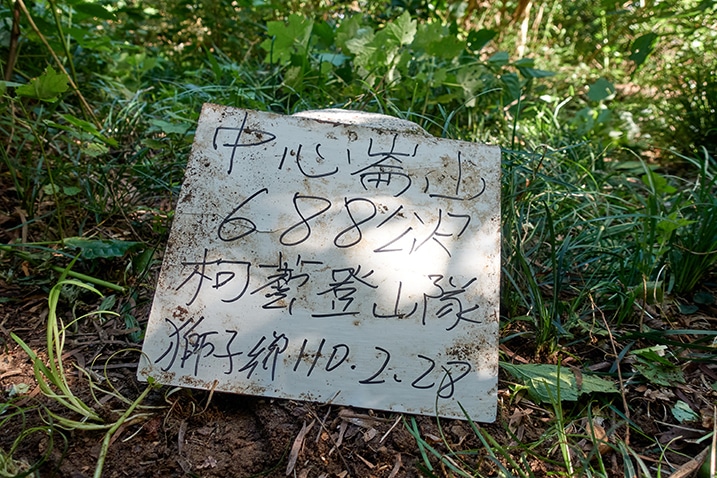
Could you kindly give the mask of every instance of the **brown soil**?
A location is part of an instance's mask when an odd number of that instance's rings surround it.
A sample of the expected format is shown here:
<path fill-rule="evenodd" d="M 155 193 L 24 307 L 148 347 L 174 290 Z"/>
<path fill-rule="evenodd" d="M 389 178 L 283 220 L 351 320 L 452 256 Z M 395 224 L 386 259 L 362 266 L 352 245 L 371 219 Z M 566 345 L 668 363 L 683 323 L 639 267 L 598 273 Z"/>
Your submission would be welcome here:
<path fill-rule="evenodd" d="M 309 477 L 404 477 L 419 476 L 417 466 L 421 455 L 404 422 L 412 417 L 325 405 L 189 390 L 170 390 L 165 387 L 152 393 L 144 403 L 150 406 L 162 406 L 148 418 L 119 429 L 109 450 L 103 477 L 134 476 L 190 476 L 213 477 L 288 476 Z M 13 401 L 14 406 L 26 410 L 25 416 L 17 416 L 2 425 L 0 448 L 8 451 L 21 430 L 43 426 L 41 415 L 47 417 L 44 406 L 63 414 L 60 407 L 45 398 L 35 384 L 32 367 L 25 353 L 7 337 L 10 330 L 22 335 L 34 350 L 43 350 L 42 307 L 29 307 L 27 312 L 35 311 L 36 321 L 6 309 L 2 318 L 4 349 L 0 364 L 0 383 L 6 399 L 15 390 L 28 390 L 27 394 Z M 42 432 L 33 433 L 22 442 L 12 458 L 33 464 L 47 455 L 45 463 L 41 467 L 41 476 L 92 477 L 104 432 L 68 431 L 57 430 L 51 437 Z M 89 335 L 80 331 L 67 343 L 65 355 L 107 377 L 123 396 L 134 399 L 146 385 L 135 382 L 132 359 L 137 353 L 121 353 L 113 357 L 105 372 L 102 364 L 92 366 L 97 350 L 119 348 L 118 344 L 104 344 L 101 339 L 92 340 Z M 436 419 L 416 417 L 418 427 L 428 443 L 445 450 L 440 438 L 443 432 L 447 441 L 466 449 L 480 446 L 466 423 L 452 420 L 442 421 L 440 431 Z M 86 379 L 68 367 L 72 389 L 91 404 Z M 112 418 L 110 409 L 120 404 L 111 399 L 105 405 L 104 412 Z M 106 340 L 118 342 L 117 336 Z M 105 323 L 104 331 L 113 326 Z"/>
<path fill-rule="evenodd" d="M 317 404 L 163 387 L 152 392 L 142 404 L 161 408 L 150 410 L 148 417 L 120 428 L 113 438 L 105 464 L 103 476 L 190 476 L 215 477 L 288 476 L 307 477 L 419 477 L 420 452 L 406 426 L 413 417 Z M 4 401 L 12 405 L 5 409 L 5 416 L 24 410 L 0 423 L 0 450 L 9 451 L 22 431 L 44 426 L 49 410 L 71 418 L 79 418 L 42 395 L 34 377 L 32 365 L 24 351 L 9 336 L 13 331 L 41 355 L 47 350 L 44 326 L 47 315 L 46 296 L 40 292 L 20 298 L 23 289 L 11 287 L 0 280 L 0 292 L 3 297 L 14 296 L 22 300 L 3 305 L 0 320 L 2 355 L 0 359 L 0 385 Z M 102 324 L 86 321 L 68 333 L 64 358 L 71 389 L 87 403 L 95 403 L 89 393 L 88 381 L 71 363 L 92 371 L 98 385 L 108 390 L 107 379 L 125 398 L 136 399 L 146 385 L 135 380 L 138 344 L 131 343 L 117 321 L 109 320 Z M 40 476 L 93 476 L 104 431 L 67 431 L 56 428 L 50 435 L 39 429 L 22 440 L 13 454 L 14 461 L 28 465 L 44 461 L 40 468 Z M 467 423 L 453 420 L 438 421 L 429 417 L 415 417 L 418 429 L 430 445 L 446 451 L 441 435 L 449 443 L 464 449 L 481 446 Z M 122 403 L 106 394 L 98 394 L 95 409 L 111 423 L 117 416 L 113 409 L 122 409 Z M 432 462 L 440 476 L 442 468 L 433 457 Z M 500 426 L 490 431 L 501 436 Z"/>

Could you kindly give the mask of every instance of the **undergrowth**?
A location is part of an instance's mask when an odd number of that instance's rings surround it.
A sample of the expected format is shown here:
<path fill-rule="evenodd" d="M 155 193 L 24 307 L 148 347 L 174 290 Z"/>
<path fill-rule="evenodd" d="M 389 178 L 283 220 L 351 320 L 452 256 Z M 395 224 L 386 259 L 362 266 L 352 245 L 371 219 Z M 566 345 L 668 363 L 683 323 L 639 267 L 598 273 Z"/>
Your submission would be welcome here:
<path fill-rule="evenodd" d="M 127 402 L 115 421 L 107 421 L 74 395 L 63 378 L 62 341 L 69 328 L 54 316 L 62 286 L 112 290 L 115 310 L 138 342 L 144 320 L 136 312 L 157 250 L 164 247 L 199 111 L 204 102 L 289 114 L 302 110 L 336 107 L 384 113 L 416 122 L 437 137 L 501 144 L 503 156 L 502 345 L 506 364 L 516 355 L 554 367 L 546 376 L 528 368 L 526 377 L 557 386 L 546 399 L 533 382 L 504 374 L 505 408 L 530 401 L 550 423 L 545 436 L 531 444 L 522 442 L 510 424 L 501 422 L 509 441 L 500 442 L 467 417 L 482 449 L 444 453 L 427 441 L 410 417 L 404 424 L 416 440 L 424 476 L 542 476 L 535 463 L 560 476 L 610 476 L 614 467 L 605 457 L 612 452 L 626 476 L 668 476 L 667 465 L 659 458 L 648 463 L 629 439 L 631 433 L 664 456 L 671 448 L 644 433 L 630 418 L 629 387 L 680 384 L 680 371 L 714 359 L 715 335 L 707 328 L 672 326 L 678 316 L 713 310 L 717 253 L 717 170 L 715 160 L 715 64 L 717 20 L 714 2 L 685 1 L 615 7 L 609 2 L 503 2 L 503 7 L 470 2 L 338 2 L 203 2 L 200 7 L 167 0 L 148 7 L 135 2 L 13 1 L 0 3 L 0 55 L 4 80 L 0 82 L 0 240 L 0 278 L 6 285 L 42 289 L 50 296 L 46 360 L 14 335 L 32 361 L 43 392 L 74 414 L 72 419 L 46 411 L 48 427 L 107 430 L 106 442 L 121 423 L 139 417 L 132 413 L 143 397 Z M 576 373 L 557 364 L 568 357 L 587 377 L 594 368 L 615 388 L 577 407 L 566 395 L 582 388 L 560 375 Z M 50 430 L 22 427 L 10 450 L 0 450 L 0 474 L 32 473 L 41 465 L 15 462 L 12 454 L 26 436 Z M 0 407 L 0 427 L 24 416 L 8 397 Z M 6 295 L 1 302 L 13 305 L 18 299 Z"/>

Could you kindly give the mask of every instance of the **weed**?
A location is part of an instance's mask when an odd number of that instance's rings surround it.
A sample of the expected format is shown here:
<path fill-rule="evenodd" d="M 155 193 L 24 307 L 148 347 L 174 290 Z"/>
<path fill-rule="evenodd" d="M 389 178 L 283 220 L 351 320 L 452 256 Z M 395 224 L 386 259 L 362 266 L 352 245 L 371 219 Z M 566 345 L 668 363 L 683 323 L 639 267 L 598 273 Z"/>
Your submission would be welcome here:
<path fill-rule="evenodd" d="M 64 439 L 62 435 L 54 432 L 52 426 L 32 427 L 26 427 L 26 414 L 35 410 L 17 406 L 11 402 L 0 403 L 0 430 L 8 430 L 12 424 L 13 428 L 21 430 L 15 438 L 7 451 L 0 449 L 0 478 L 19 478 L 29 476 L 39 476 L 38 470 L 54 451 L 55 440 L 58 435 Z M 14 458 L 15 453 L 22 443 L 36 433 L 47 437 L 46 449 L 41 457 L 35 462 L 30 464 L 23 460 Z M 65 438 L 65 448 L 68 446 Z M 20 420 L 19 424 L 13 423 Z"/>
<path fill-rule="evenodd" d="M 683 156 L 685 160 L 699 168 L 697 178 L 693 185 L 685 189 L 678 202 L 679 209 L 675 212 L 680 216 L 680 227 L 673 228 L 670 232 L 669 243 L 668 262 L 672 275 L 671 281 L 674 285 L 674 292 L 682 294 L 692 291 L 699 285 L 704 277 L 713 269 L 717 259 L 717 177 L 714 171 L 715 159 L 704 149 L 704 157 L 702 161 Z"/>
<path fill-rule="evenodd" d="M 73 286 L 100 294 L 95 288 L 77 280 L 71 279 L 62 279 L 51 289 L 48 299 L 49 308 L 47 321 L 46 348 L 48 356 L 47 364 L 21 339 L 11 331 L 11 336 L 22 348 L 32 361 L 35 378 L 43 394 L 77 417 L 71 417 L 49 410 L 45 410 L 47 426 L 56 426 L 68 430 L 105 430 L 94 476 L 100 477 L 111 439 L 120 426 L 145 419 L 149 415 L 146 411 L 135 413 L 135 411 L 154 387 L 152 380 L 134 402 L 121 396 L 117 393 L 105 391 L 92 382 L 89 373 L 79 369 L 90 381 L 90 389 L 100 410 L 103 406 L 95 396 L 96 391 L 111 395 L 125 403 L 127 409 L 116 413 L 114 420 L 109 420 L 85 402 L 73 392 L 69 384 L 63 358 L 66 330 L 71 324 L 65 326 L 57 316 L 57 307 L 62 289 L 66 286 Z M 79 317 L 74 322 L 81 320 L 91 315 L 99 315 L 114 314 L 103 310 Z"/>
<path fill-rule="evenodd" d="M 19 1 L 0 3 L 0 44 L 4 81 L 0 82 L 0 223 L 3 227 L 3 279 L 17 286 L 50 284 L 53 271 L 63 277 L 50 289 L 46 347 L 47 361 L 17 338 L 30 357 L 43 392 L 62 407 L 63 412 L 42 411 L 48 428 L 19 431 L 16 444 L 34 432 L 57 438 L 60 428 L 104 430 L 103 452 L 120 423 L 143 418 L 147 410 L 139 407 L 149 388 L 135 402 L 89 378 L 82 382 L 95 400 L 109 396 L 121 405 L 112 417 L 102 416 L 69 385 L 62 353 L 67 325 L 58 320 L 59 295 L 64 286 L 96 293 L 96 288 L 108 288 L 118 295 L 103 302 L 102 310 L 115 308 L 139 341 L 143 320 L 133 304 L 141 299 L 132 285 L 144 281 L 153 252 L 165 243 L 200 107 L 205 102 L 282 113 L 333 106 L 387 113 L 417 122 L 436 136 L 500 144 L 503 148 L 503 282 L 502 287 L 503 345 L 519 344 L 528 361 L 577 354 L 581 362 L 608 361 L 620 378 L 624 411 L 607 405 L 628 429 L 640 434 L 618 367 L 625 358 L 634 362 L 632 382 L 673 384 L 689 377 L 687 361 L 702 364 L 714 360 L 714 332 L 692 326 L 648 327 L 642 316 L 673 322 L 674 304 L 709 313 L 717 253 L 717 213 L 715 173 L 715 2 L 692 0 L 613 5 L 605 2 L 389 2 L 208 1 L 195 5 L 166 0 L 151 6 L 51 0 L 32 3 Z M 586 455 L 580 443 L 601 441 L 590 409 L 569 406 L 591 383 L 587 372 L 580 387 L 567 369 L 520 369 L 545 388 L 533 398 L 546 404 L 546 435 L 530 444 L 505 444 L 466 417 L 481 449 L 443 452 L 421 435 L 415 420 L 405 422 L 416 442 L 424 475 L 472 476 L 488 471 L 506 476 L 534 476 L 529 460 L 541 461 L 558 475 L 608 476 L 608 465 L 594 449 Z M 642 448 L 610 433 L 609 447 L 627 476 L 655 476 L 655 469 Z M 15 444 L 0 456 L 6 471 L 18 463 Z M 84 270 L 67 272 L 57 261 L 70 261 L 79 252 Z M 105 265 L 133 253 L 132 263 L 115 269 Z M 672 448 L 655 446 L 657 460 L 666 462 Z M 14 424 L 23 412 L 5 407 Z M 602 349 L 608 337 L 624 343 Z M 123 283 L 109 275 L 110 268 L 124 275 Z M 654 436 L 639 435 L 643 441 L 657 444 Z M 3 304 L 22 300 L 8 294 Z"/>

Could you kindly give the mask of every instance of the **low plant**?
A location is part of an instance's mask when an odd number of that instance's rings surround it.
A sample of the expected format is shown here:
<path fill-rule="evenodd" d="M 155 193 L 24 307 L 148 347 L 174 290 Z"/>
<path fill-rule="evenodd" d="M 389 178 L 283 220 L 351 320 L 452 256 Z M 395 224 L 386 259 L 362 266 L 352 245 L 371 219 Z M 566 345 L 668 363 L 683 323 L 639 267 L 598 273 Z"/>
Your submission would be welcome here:
<path fill-rule="evenodd" d="M 141 394 L 134 400 L 129 400 L 115 391 L 106 391 L 93 382 L 89 373 L 77 367 L 88 379 L 90 390 L 97 406 L 103 410 L 103 406 L 97 398 L 97 392 L 119 399 L 126 408 L 108 413 L 100 413 L 75 394 L 69 384 L 68 377 L 63 358 L 66 331 L 73 323 L 94 315 L 113 315 L 113 312 L 103 310 L 84 315 L 76 319 L 70 324 L 64 325 L 57 315 L 57 308 L 62 290 L 66 286 L 77 287 L 101 295 L 97 289 L 79 280 L 62 278 L 51 290 L 48 297 L 48 310 L 46 341 L 47 363 L 31 348 L 13 332 L 9 333 L 31 359 L 35 377 L 42 393 L 64 409 L 66 413 L 56 412 L 48 409 L 44 411 L 44 418 L 49 427 L 56 426 L 66 430 L 105 431 L 94 476 L 100 478 L 111 439 L 120 426 L 146 419 L 149 415 L 148 409 L 141 404 L 155 386 L 152 380 Z"/>
<path fill-rule="evenodd" d="M 673 229 L 669 239 L 668 263 L 672 274 L 671 281 L 674 285 L 673 289 L 676 294 L 683 294 L 693 291 L 713 268 L 717 262 L 717 177 L 715 170 L 717 163 L 707 150 L 703 149 L 704 156 L 702 161 L 686 156 L 680 156 L 698 169 L 697 177 L 693 184 L 686 188 L 681 192 L 678 213 L 684 226 Z"/>
<path fill-rule="evenodd" d="M 41 410 L 48 428 L 25 430 L 19 438 L 60 428 L 104 431 L 99 471 L 111 438 L 121 424 L 143 419 L 148 410 L 142 404 L 149 387 L 134 401 L 80 369 L 81 389 L 73 384 L 62 358 L 65 332 L 90 314 L 63 325 L 56 312 L 63 287 L 95 293 L 105 286 L 114 292 L 99 308 L 117 310 L 136 341 L 141 340 L 140 287 L 152 253 L 147 244 L 163 247 L 202 102 L 280 113 L 327 107 L 377 111 L 416 121 L 436 136 L 500 144 L 503 148 L 503 229 L 502 346 L 514 348 L 531 362 L 572 353 L 601 361 L 632 362 L 628 381 L 665 387 L 690 377 L 685 362 L 714 360 L 714 331 L 689 328 L 650 329 L 642 320 L 638 331 L 631 322 L 647 313 L 672 321 L 669 303 L 712 305 L 709 280 L 717 262 L 717 213 L 714 150 L 715 116 L 715 2 L 695 0 L 644 3 L 568 2 L 366 2 L 214 0 L 196 5 L 167 0 L 148 6 L 136 2 L 26 1 L 0 2 L 0 53 L 5 80 L 0 86 L 0 193 L 1 252 L 12 266 L 3 268 L 2 278 L 16 287 L 53 285 L 52 271 L 63 275 L 50 294 L 46 357 L 15 337 L 31 359 L 43 393 L 53 401 L 52 411 Z M 509 390 L 528 394 L 546 416 L 545 436 L 531 443 L 511 443 L 467 418 L 480 448 L 461 452 L 422 435 L 415 421 L 405 422 L 420 451 L 420 471 L 427 476 L 493 474 L 531 478 L 536 460 L 558 475 L 608 476 L 602 454 L 579 445 L 601 441 L 590 410 L 574 404 L 596 385 L 590 374 L 577 378 L 568 368 L 534 364 L 503 366 L 521 376 Z M 613 435 L 608 445 L 628 476 L 655 476 L 651 453 Z M 630 417 L 626 398 L 617 426 L 642 433 Z M 7 470 L 16 464 L 17 440 L 0 457 Z M 79 253 L 83 274 L 58 267 Z M 623 345 L 621 352 L 600 349 L 612 333 Z M 670 447 L 644 436 L 662 461 Z M 132 267 L 103 267 L 133 252 Z M 106 415 L 98 406 L 104 396 L 119 404 Z M 20 36 L 12 39 L 13 12 L 19 12 Z M 21 420 L 20 410 L 5 407 L 5 417 Z M 660 151 L 665 142 L 679 152 L 672 157 Z M 656 345 L 668 347 L 670 355 L 659 357 Z M 675 175 L 672 158 L 677 158 L 683 178 Z"/>
<path fill-rule="evenodd" d="M 28 476 L 39 476 L 38 470 L 47 460 L 55 448 L 55 440 L 57 435 L 51 426 L 26 427 L 26 414 L 35 411 L 33 407 L 28 408 L 19 406 L 11 402 L 0 403 L 0 430 L 6 430 L 11 427 L 22 430 L 17 434 L 8 450 L 0 449 L 0 478 L 22 478 Z M 24 441 L 36 433 L 47 437 L 46 447 L 44 453 L 38 460 L 31 464 L 23 459 L 16 459 L 14 455 Z M 65 438 L 60 433 L 60 437 Z M 65 439 L 65 449 L 67 444 Z"/>

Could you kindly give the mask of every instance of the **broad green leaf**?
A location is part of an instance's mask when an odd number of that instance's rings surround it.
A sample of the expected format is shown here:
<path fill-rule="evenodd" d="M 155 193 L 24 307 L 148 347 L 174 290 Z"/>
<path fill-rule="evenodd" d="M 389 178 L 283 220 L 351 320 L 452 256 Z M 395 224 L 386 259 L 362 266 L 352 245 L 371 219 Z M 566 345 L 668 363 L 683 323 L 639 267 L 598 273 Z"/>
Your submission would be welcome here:
<path fill-rule="evenodd" d="M 42 191 L 43 189 L 44 194 L 51 196 L 60 193 L 61 189 L 60 187 L 54 184 L 48 184 L 44 186 L 43 185 Z"/>
<path fill-rule="evenodd" d="M 375 37 L 375 33 L 370 29 L 360 29 L 353 38 L 346 40 L 346 48 L 348 51 L 356 56 L 364 55 L 368 52 L 366 50 L 371 50 L 375 49 L 371 45 Z"/>
<path fill-rule="evenodd" d="M 291 62 L 292 56 L 296 55 L 303 58 L 308 52 L 309 40 L 311 36 L 313 25 L 313 21 L 309 18 L 305 18 L 296 14 L 290 14 L 287 24 L 281 21 L 271 21 L 267 23 L 267 32 L 272 38 L 266 40 L 260 45 L 267 53 L 266 61 L 274 61 L 285 65 Z"/>
<path fill-rule="evenodd" d="M 589 90 L 587 94 L 588 99 L 595 102 L 602 101 L 606 99 L 611 96 L 615 92 L 615 88 L 613 84 L 607 80 L 603 78 L 599 78 L 595 83 L 589 86 Z"/>
<path fill-rule="evenodd" d="M 517 74 L 513 73 L 509 73 L 501 75 L 501 81 L 506 87 L 510 100 L 515 100 L 519 98 L 521 94 L 521 87 L 520 80 Z"/>
<path fill-rule="evenodd" d="M 457 84 L 459 84 L 463 91 L 463 96 L 466 101 L 466 106 L 470 107 L 474 106 L 476 100 L 476 96 L 486 89 L 486 85 L 483 76 L 489 70 L 481 65 L 467 65 L 458 70 L 455 77 Z"/>
<path fill-rule="evenodd" d="M 151 264 L 155 251 L 155 249 L 150 247 L 151 248 L 146 248 L 143 252 L 139 254 L 133 259 L 132 264 L 133 271 L 137 274 L 144 274 L 148 269 Z"/>
<path fill-rule="evenodd" d="M 356 65 L 360 66 L 366 70 L 376 72 L 385 67 L 396 67 L 400 59 L 398 55 L 401 48 L 401 44 L 396 35 L 387 28 L 374 33 L 373 30 L 361 30 L 358 32 L 360 36 L 347 42 L 347 46 L 356 56 L 354 61 Z"/>
<path fill-rule="evenodd" d="M 134 329 L 136 330 L 129 335 L 131 340 L 136 343 L 140 342 L 142 338 L 143 333 L 138 321 L 131 313 L 125 313 L 121 316 L 123 316 L 124 321 L 126 330 L 130 330 Z"/>
<path fill-rule="evenodd" d="M 664 299 L 664 283 L 661 281 L 647 281 L 631 288 L 630 290 L 636 298 L 646 302 L 651 305 L 663 303 Z"/>
<path fill-rule="evenodd" d="M 685 381 L 683 373 L 681 369 L 662 356 L 661 353 L 668 348 L 664 345 L 659 345 L 633 351 L 630 354 L 637 360 L 633 365 L 635 369 L 647 379 L 650 383 L 663 386 L 672 386 L 676 383 L 684 383 Z"/>
<path fill-rule="evenodd" d="M 598 114 L 596 118 L 596 123 L 599 124 L 605 124 L 609 123 L 612 117 L 612 112 L 609 108 L 605 107 L 600 107 L 602 108 L 598 108 Z"/>
<path fill-rule="evenodd" d="M 579 129 L 583 134 L 592 130 L 595 125 L 595 120 L 597 116 L 597 112 L 592 108 L 586 107 L 582 108 L 576 112 L 574 118 L 569 122 L 573 125 Z"/>
<path fill-rule="evenodd" d="M 665 240 L 669 238 L 674 231 L 680 228 L 694 223 L 695 222 L 685 218 L 679 218 L 677 212 L 673 212 L 668 215 L 666 219 L 662 219 L 657 223 L 656 227 L 660 232 L 660 236 Z"/>
<path fill-rule="evenodd" d="M 82 191 L 79 187 L 73 186 L 68 186 L 62 188 L 63 193 L 67 196 L 74 196 L 78 194 Z"/>
<path fill-rule="evenodd" d="M 74 196 L 78 194 L 82 191 L 79 187 L 73 186 L 69 186 L 61 187 L 55 184 L 48 184 L 42 187 L 43 191 L 46 195 L 53 196 L 59 194 L 66 196 Z"/>
<path fill-rule="evenodd" d="M 315 48 L 324 49 L 329 49 L 335 44 L 335 38 L 334 29 L 327 23 L 323 21 L 318 21 L 313 24 L 313 27 L 311 32 L 312 44 Z"/>
<path fill-rule="evenodd" d="M 488 63 L 498 66 L 504 66 L 508 64 L 509 60 L 509 56 L 508 52 L 504 51 L 499 51 L 494 54 L 488 59 Z"/>
<path fill-rule="evenodd" d="M 111 138 L 104 136 L 93 124 L 86 121 L 78 118 L 70 114 L 62 114 L 61 117 L 71 124 L 79 128 L 83 131 L 92 135 L 98 139 L 111 146 L 115 147 L 118 145 L 117 141 Z"/>
<path fill-rule="evenodd" d="M 662 195 L 669 194 L 673 194 L 678 191 L 675 187 L 669 184 L 667 179 L 662 175 L 653 171 L 649 170 L 649 174 L 644 174 L 641 178 L 642 182 L 649 187 L 654 189 L 655 193 Z"/>
<path fill-rule="evenodd" d="M 366 30 L 362 35 L 347 41 L 346 45 L 350 52 L 355 55 L 355 60 L 356 65 L 369 69 L 370 66 L 374 66 L 374 56 L 379 52 L 375 42 L 376 36 L 372 30 Z"/>
<path fill-rule="evenodd" d="M 531 397 L 538 402 L 556 403 L 558 401 L 577 401 L 580 395 L 594 393 L 618 393 L 614 383 L 592 375 L 583 374 L 580 386 L 574 374 L 569 368 L 545 364 L 524 364 L 520 365 L 501 363 L 501 367 L 520 381 L 526 386 Z"/>
<path fill-rule="evenodd" d="M 30 392 L 31 388 L 30 384 L 22 383 L 17 383 L 12 385 L 8 392 L 8 398 L 11 398 L 24 395 Z"/>
<path fill-rule="evenodd" d="M 416 34 L 411 46 L 414 49 L 429 52 L 430 46 L 441 39 L 443 28 L 441 24 L 437 22 L 432 23 L 423 23 L 418 26 Z"/>
<path fill-rule="evenodd" d="M 536 61 L 532 58 L 521 58 L 512 63 L 514 64 L 513 65 L 517 67 L 534 67 Z"/>
<path fill-rule="evenodd" d="M 467 44 L 470 49 L 475 52 L 478 52 L 498 34 L 498 32 L 493 30 L 486 29 L 482 29 L 477 31 L 471 31 L 468 35 L 467 40 Z"/>
<path fill-rule="evenodd" d="M 149 138 L 145 138 L 140 141 L 141 142 L 139 143 L 148 148 L 158 150 L 164 149 L 166 146 L 164 143 L 155 139 Z"/>
<path fill-rule="evenodd" d="M 412 20 L 408 11 L 404 11 L 404 13 L 392 22 L 386 25 L 385 32 L 395 39 L 399 45 L 407 45 L 412 42 L 417 31 L 417 20 Z"/>
<path fill-rule="evenodd" d="M 550 77 L 555 75 L 555 73 L 550 71 L 532 68 L 530 67 L 518 67 L 519 72 L 526 78 L 543 78 Z"/>
<path fill-rule="evenodd" d="M 632 351 L 631 354 L 638 357 L 643 359 L 647 362 L 652 362 L 661 365 L 672 366 L 671 362 L 663 357 L 664 351 L 668 349 L 666 345 L 657 345 L 649 347 Z"/>
<path fill-rule="evenodd" d="M 88 239 L 80 237 L 72 237 L 64 240 L 64 245 L 69 248 L 80 249 L 83 258 L 87 259 L 106 258 L 122 257 L 129 251 L 142 245 L 141 242 L 117 240 Z"/>
<path fill-rule="evenodd" d="M 96 33 L 86 29 L 74 28 L 68 28 L 65 32 L 67 36 L 71 36 L 78 45 L 87 50 L 94 50 L 98 52 L 102 52 L 111 53 L 115 52 L 115 47 L 111 38 L 105 35 L 99 35 Z"/>
<path fill-rule="evenodd" d="M 715 303 L 715 299 L 714 295 L 709 292 L 705 291 L 699 291 L 694 294 L 693 299 L 696 304 L 705 305 L 711 305 Z"/>
<path fill-rule="evenodd" d="M 342 66 L 346 61 L 350 60 L 351 57 L 338 53 L 323 52 L 325 53 L 320 53 L 316 55 L 318 60 L 323 63 L 329 63 L 337 67 Z"/>
<path fill-rule="evenodd" d="M 343 20 L 337 28 L 335 36 L 335 44 L 346 53 L 351 50 L 347 47 L 347 42 L 352 39 L 362 36 L 359 32 L 362 28 L 362 22 L 361 15 L 353 15 L 347 19 Z"/>
<path fill-rule="evenodd" d="M 300 66 L 290 66 L 284 73 L 284 78 L 283 83 L 289 87 L 295 90 L 300 90 L 303 86 L 304 75 L 303 74 L 303 68 Z"/>
<path fill-rule="evenodd" d="M 112 295 L 105 296 L 101 303 L 98 309 L 101 311 L 105 311 L 112 310 L 114 307 L 116 303 L 116 295 L 112 294 Z"/>
<path fill-rule="evenodd" d="M 155 118 L 148 121 L 154 126 L 161 131 L 166 134 L 185 134 L 192 126 L 187 124 L 181 123 L 177 124 Z"/>
<path fill-rule="evenodd" d="M 631 52 L 629 59 L 635 62 L 638 67 L 642 65 L 654 48 L 655 41 L 659 36 L 656 34 L 651 32 L 636 38 L 631 47 Z"/>
<path fill-rule="evenodd" d="M 429 55 L 436 57 L 447 59 L 452 59 L 458 57 L 465 48 L 465 42 L 462 41 L 455 35 L 449 33 L 448 28 L 436 22 L 429 24 L 421 24 L 411 45 L 413 49 L 425 51 Z"/>
<path fill-rule="evenodd" d="M 693 411 L 687 403 L 679 399 L 671 409 L 673 415 L 678 422 L 682 423 L 691 422 L 695 422 L 700 420 L 700 415 Z"/>
<path fill-rule="evenodd" d="M 17 88 L 16 93 L 20 96 L 32 98 L 44 101 L 52 102 L 57 100 L 61 94 L 66 92 L 69 88 L 67 76 L 63 73 L 58 73 L 49 65 L 42 75 L 33 79 L 28 83 Z"/>
<path fill-rule="evenodd" d="M 94 158 L 101 156 L 109 152 L 109 148 L 104 144 L 100 143 L 91 142 L 89 143 L 85 143 L 81 148 L 82 152 L 88 156 Z"/>
<path fill-rule="evenodd" d="M 699 311 L 699 307 L 697 305 L 691 304 L 678 304 L 678 306 L 680 313 L 686 315 L 690 315 L 695 313 Z"/>
<path fill-rule="evenodd" d="M 96 3 L 83 2 L 73 5 L 73 9 L 77 12 L 91 18 L 96 18 L 104 20 L 113 20 L 117 17 L 114 14 L 101 5 Z"/>

